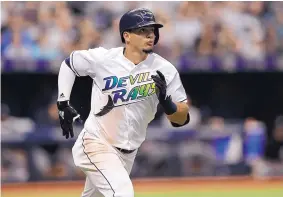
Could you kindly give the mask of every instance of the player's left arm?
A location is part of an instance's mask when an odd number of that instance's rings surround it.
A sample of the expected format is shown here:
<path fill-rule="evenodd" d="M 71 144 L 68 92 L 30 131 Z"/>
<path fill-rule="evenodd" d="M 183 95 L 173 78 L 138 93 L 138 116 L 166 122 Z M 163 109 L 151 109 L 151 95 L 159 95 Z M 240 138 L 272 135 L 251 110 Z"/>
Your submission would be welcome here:
<path fill-rule="evenodd" d="M 190 120 L 189 107 L 186 101 L 187 101 L 187 96 L 184 88 L 180 79 L 180 77 L 178 72 L 176 72 L 171 82 L 167 85 L 165 78 L 165 76 L 159 71 L 157 71 L 157 75 L 153 75 L 152 78 L 154 80 L 158 97 L 160 105 L 163 107 L 164 111 L 167 116 L 168 119 L 174 127 L 179 127 L 187 124 Z"/>
<path fill-rule="evenodd" d="M 172 123 L 172 125 L 177 127 L 178 126 L 182 126 L 186 124 L 190 121 L 189 108 L 188 104 L 185 102 L 174 102 L 174 103 L 176 106 L 176 112 L 170 115 L 167 115 L 168 120 Z"/>

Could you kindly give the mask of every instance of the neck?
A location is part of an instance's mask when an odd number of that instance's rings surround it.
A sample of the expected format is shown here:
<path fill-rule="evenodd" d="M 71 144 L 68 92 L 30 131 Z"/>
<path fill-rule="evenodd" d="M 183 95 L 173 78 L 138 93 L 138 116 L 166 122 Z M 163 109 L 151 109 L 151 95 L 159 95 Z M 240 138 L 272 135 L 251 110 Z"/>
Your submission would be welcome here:
<path fill-rule="evenodd" d="M 138 51 L 134 49 L 131 47 L 127 46 L 124 51 L 124 56 L 129 60 L 135 64 L 138 64 L 146 59 L 148 54 L 146 54 L 146 53 L 142 51 Z"/>

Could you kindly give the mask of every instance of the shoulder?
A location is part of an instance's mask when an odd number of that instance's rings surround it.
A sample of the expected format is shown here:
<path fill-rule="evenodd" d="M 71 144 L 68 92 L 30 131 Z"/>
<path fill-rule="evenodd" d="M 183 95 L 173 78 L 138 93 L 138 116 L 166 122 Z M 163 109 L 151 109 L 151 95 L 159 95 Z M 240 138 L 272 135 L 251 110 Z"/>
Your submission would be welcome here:
<path fill-rule="evenodd" d="M 165 77 L 168 81 L 167 81 L 168 83 L 172 81 L 175 76 L 179 74 L 178 71 L 174 65 L 170 62 L 161 56 L 155 53 L 152 54 L 152 55 L 154 58 L 154 67 L 157 71 L 158 70 L 163 73 Z"/>
<path fill-rule="evenodd" d="M 121 52 L 122 49 L 123 51 L 122 47 L 113 48 L 109 49 L 107 49 L 103 47 L 96 47 L 98 48 L 94 48 L 86 50 L 80 50 L 74 51 L 75 54 L 80 55 L 86 58 L 91 61 L 91 60 L 97 62 L 104 61 L 102 60 L 111 58 L 110 59 L 114 57 Z"/>
<path fill-rule="evenodd" d="M 123 47 L 115 47 L 117 48 L 112 48 L 108 50 L 107 51 L 104 55 L 104 58 L 110 58 L 110 59 L 115 57 L 121 53 L 122 53 L 123 49 Z"/>
<path fill-rule="evenodd" d="M 82 50 L 76 50 L 71 53 L 71 57 L 73 56 L 77 58 L 83 58 L 88 60 L 91 61 L 91 60 L 95 60 L 103 56 L 104 56 L 105 52 L 106 54 L 108 50 L 102 47 L 96 47 L 98 48 L 94 48 Z"/>
<path fill-rule="evenodd" d="M 171 71 L 178 72 L 175 66 L 170 62 L 161 56 L 155 53 L 152 54 L 152 55 L 154 58 L 154 64 L 161 68 L 170 70 Z"/>

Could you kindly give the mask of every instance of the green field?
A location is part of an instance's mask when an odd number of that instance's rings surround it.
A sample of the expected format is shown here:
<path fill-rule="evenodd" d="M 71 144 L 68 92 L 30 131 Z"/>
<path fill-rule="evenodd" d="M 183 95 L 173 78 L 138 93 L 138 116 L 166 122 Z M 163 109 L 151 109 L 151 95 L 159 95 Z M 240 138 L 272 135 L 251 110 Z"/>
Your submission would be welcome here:
<path fill-rule="evenodd" d="M 283 197 L 283 179 L 271 180 L 257 180 L 247 177 L 240 178 L 216 179 L 205 179 L 201 180 L 193 179 L 184 180 L 180 179 L 165 179 L 161 180 L 155 179 L 147 181 L 145 180 L 136 180 L 133 182 L 135 190 L 135 197 Z M 30 183 L 2 185 L 1 192 L 1 197 L 80 197 L 83 190 L 84 184 L 83 180 L 78 182 L 60 182 L 38 183 Z"/>
<path fill-rule="evenodd" d="M 282 185 L 282 189 L 277 189 L 255 190 L 246 190 L 238 191 L 240 190 L 222 191 L 210 191 L 208 190 L 204 191 L 182 192 L 170 192 L 162 193 L 158 192 L 154 193 L 148 193 L 144 192 L 140 193 L 136 193 L 135 197 L 283 197 L 283 187 Z M 14 191 L 8 191 L 6 192 L 2 192 L 2 197 L 79 197 L 80 195 L 80 191 L 76 192 L 67 192 L 57 191 L 59 192 L 46 191 L 46 193 L 29 192 L 25 192 L 20 194 Z"/>
<path fill-rule="evenodd" d="M 283 189 L 278 189 L 276 190 L 256 191 L 256 190 L 236 191 L 207 191 L 187 192 L 178 192 L 160 193 L 147 193 L 142 193 L 135 195 L 138 197 L 186 197 L 283 197 Z"/>

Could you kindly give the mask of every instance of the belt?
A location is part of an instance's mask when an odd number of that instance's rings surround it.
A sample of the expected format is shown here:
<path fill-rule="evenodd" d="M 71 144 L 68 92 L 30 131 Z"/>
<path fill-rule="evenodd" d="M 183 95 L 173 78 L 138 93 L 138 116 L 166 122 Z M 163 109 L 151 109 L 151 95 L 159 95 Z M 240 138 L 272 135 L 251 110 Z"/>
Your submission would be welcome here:
<path fill-rule="evenodd" d="M 125 154 L 129 154 L 134 152 L 135 150 L 136 149 L 132 150 L 129 150 L 123 149 L 116 147 L 115 146 L 116 149 Z"/>

